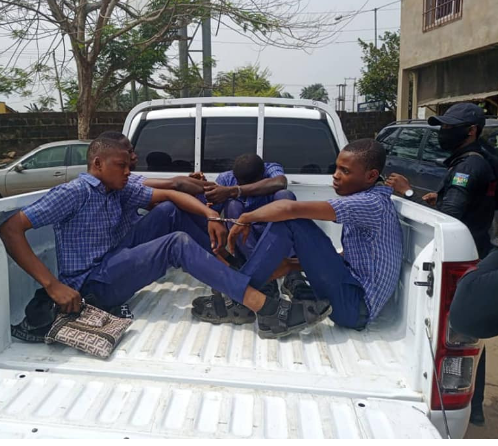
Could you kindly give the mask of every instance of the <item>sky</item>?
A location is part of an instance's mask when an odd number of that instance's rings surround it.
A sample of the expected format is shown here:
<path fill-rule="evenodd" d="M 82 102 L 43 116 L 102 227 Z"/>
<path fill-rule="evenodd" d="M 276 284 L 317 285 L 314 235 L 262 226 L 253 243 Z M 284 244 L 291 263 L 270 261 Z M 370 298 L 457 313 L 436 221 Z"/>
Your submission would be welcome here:
<path fill-rule="evenodd" d="M 308 0 L 304 11 L 312 16 L 316 13 L 325 12 L 344 17 L 338 24 L 337 29 L 342 28 L 333 38 L 334 42 L 320 48 L 310 48 L 305 51 L 293 49 L 282 49 L 267 46 L 263 47 L 252 43 L 249 39 L 221 26 L 215 36 L 217 25 L 213 22 L 212 50 L 216 65 L 213 76 L 220 71 L 229 71 L 242 66 L 258 64 L 262 70 L 266 68 L 271 72 L 271 82 L 282 85 L 287 92 L 298 98 L 302 88 L 315 83 L 322 83 L 328 91 L 332 105 L 338 94 L 337 84 L 347 83 L 346 98 L 347 110 L 351 110 L 354 78 L 361 78 L 362 53 L 357 41 L 359 37 L 368 42 L 374 42 L 374 8 L 378 8 L 377 17 L 378 35 L 382 35 L 385 31 L 395 31 L 399 29 L 400 19 L 400 1 L 384 0 Z M 15 95 L 0 97 L 0 101 L 6 101 L 8 105 L 19 111 L 25 111 L 25 106 L 32 102 L 36 102 L 36 97 L 50 95 L 58 100 L 58 92 L 46 85 L 36 85 L 32 98 L 21 98 Z M 35 47 L 28 47 L 19 58 L 18 65 L 23 66 L 33 59 L 36 52 Z M 191 45 L 191 49 L 198 50 L 202 49 L 200 29 Z M 0 49 L 6 48 L 9 42 L 7 38 L 0 36 Z M 0 55 L 0 65 L 5 65 L 11 54 Z M 174 59 L 177 55 L 177 48 L 174 44 L 168 54 Z M 192 53 L 193 60 L 200 61 L 200 53 Z M 56 56 L 58 60 L 62 59 L 62 52 L 57 52 Z M 352 20 L 345 20 L 348 15 L 352 16 Z M 61 109 L 57 100 L 56 110 Z M 354 11 L 360 13 L 352 15 Z"/>

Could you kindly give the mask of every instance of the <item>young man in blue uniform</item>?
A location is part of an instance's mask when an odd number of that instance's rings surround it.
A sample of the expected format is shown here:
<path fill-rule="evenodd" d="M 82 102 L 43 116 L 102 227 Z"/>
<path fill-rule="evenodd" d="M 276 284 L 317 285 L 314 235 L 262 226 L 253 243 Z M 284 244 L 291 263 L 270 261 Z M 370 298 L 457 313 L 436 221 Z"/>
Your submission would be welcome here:
<path fill-rule="evenodd" d="M 169 267 L 182 268 L 199 280 L 218 289 L 257 313 L 259 317 L 264 317 L 265 329 L 268 325 L 281 328 L 275 336 L 260 329 L 261 337 L 282 337 L 309 327 L 324 319 L 331 311 L 327 302 L 294 303 L 284 314 L 278 313 L 268 301 L 274 301 L 250 285 L 251 277 L 231 269 L 215 256 L 226 244 L 226 228 L 217 220 L 208 221 L 208 235 L 193 222 L 189 213 L 200 215 L 208 219 L 219 219 L 219 214 L 201 203 L 194 197 L 177 191 L 155 189 L 136 183 L 128 183 L 130 158 L 127 148 L 115 140 L 97 139 L 90 144 L 87 157 L 88 173 L 82 174 L 75 180 L 55 187 L 37 201 L 14 215 L 0 226 L 0 236 L 8 252 L 17 264 L 42 285 L 50 297 L 65 314 L 80 311 L 83 296 L 93 293 L 104 308 L 120 305 L 131 298 L 135 292 L 163 276 Z M 58 271 L 58 278 L 35 255 L 26 239 L 25 231 L 48 225 L 54 226 Z M 155 207 L 135 224 L 127 216 L 138 208 Z M 256 287 L 263 285 L 255 282 Z"/>
<path fill-rule="evenodd" d="M 304 270 L 316 297 L 330 301 L 332 308 L 331 320 L 340 325 L 360 330 L 376 317 L 394 292 L 398 282 L 402 259 L 402 231 L 394 205 L 391 200 L 392 188 L 376 184 L 386 160 L 385 151 L 381 145 L 373 140 L 366 139 L 351 143 L 340 152 L 336 162 L 337 167 L 333 177 L 333 186 L 340 198 L 319 202 L 276 201 L 251 212 L 243 213 L 229 233 L 229 249 L 233 250 L 238 237 L 246 238 L 251 230 L 245 225 L 255 222 L 269 222 L 249 259 L 239 271 L 250 276 L 254 282 L 262 282 L 276 270 L 272 277 L 284 275 L 290 271 Z M 311 219 L 330 221 L 343 224 L 342 240 L 344 255 L 339 255 L 329 238 Z M 264 327 L 264 319 L 260 319 L 260 330 L 278 330 L 278 327 Z M 285 259 L 291 249 L 295 252 L 297 259 Z M 289 304 L 275 301 L 272 306 L 279 308 Z"/>

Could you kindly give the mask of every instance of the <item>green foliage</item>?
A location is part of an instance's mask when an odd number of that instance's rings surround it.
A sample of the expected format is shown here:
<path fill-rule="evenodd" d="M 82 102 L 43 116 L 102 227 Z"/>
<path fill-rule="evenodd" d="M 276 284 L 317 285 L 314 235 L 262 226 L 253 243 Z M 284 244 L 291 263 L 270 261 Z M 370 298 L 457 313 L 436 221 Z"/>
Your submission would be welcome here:
<path fill-rule="evenodd" d="M 316 83 L 302 89 L 300 95 L 300 99 L 306 99 L 318 101 L 328 103 L 329 99 L 328 93 L 324 86 L 320 83 Z"/>
<path fill-rule="evenodd" d="M 268 69 L 260 70 L 258 65 L 250 66 L 251 65 L 227 72 L 220 72 L 216 77 L 213 90 L 213 96 L 232 96 L 265 97 L 281 97 L 283 89 L 282 85 L 276 84 L 272 85 L 269 79 L 271 75 Z"/>
<path fill-rule="evenodd" d="M 358 88 L 359 94 L 367 96 L 372 100 L 385 102 L 387 108 L 392 111 L 396 111 L 399 67 L 400 39 L 399 33 L 386 32 L 381 38 L 382 44 L 379 48 L 375 48 L 375 44 L 363 42 L 360 38 L 359 43 L 362 49 L 363 53 L 362 59 L 364 63 L 364 67 L 362 70 L 362 77 L 358 83 Z"/>
<path fill-rule="evenodd" d="M 20 94 L 23 96 L 29 96 L 31 92 L 28 89 L 32 82 L 32 80 L 28 72 L 19 68 L 14 68 L 5 70 L 0 65 L 0 93 L 7 96 L 14 93 Z"/>
<path fill-rule="evenodd" d="M 41 112 L 52 112 L 54 111 L 52 107 L 56 104 L 56 100 L 53 98 L 49 96 L 43 96 L 45 97 L 40 97 L 38 103 L 30 103 L 29 106 L 25 106 L 28 112 L 38 113 Z"/>

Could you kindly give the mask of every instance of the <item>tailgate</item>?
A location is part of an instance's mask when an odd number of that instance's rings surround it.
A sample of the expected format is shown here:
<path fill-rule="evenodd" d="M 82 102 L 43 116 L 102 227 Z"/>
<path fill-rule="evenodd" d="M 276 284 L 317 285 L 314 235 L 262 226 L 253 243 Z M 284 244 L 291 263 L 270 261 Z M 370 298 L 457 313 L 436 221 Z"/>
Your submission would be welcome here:
<path fill-rule="evenodd" d="M 322 395 L 318 393 L 257 390 L 244 387 L 221 387 L 208 382 L 192 383 L 135 379 L 45 372 L 30 372 L 10 370 L 0 370 L 0 438 L 82 438 L 87 437 L 110 438 L 168 437 L 215 438 L 439 438 L 439 433 L 426 417 L 426 404 L 382 399 L 360 399 Z"/>

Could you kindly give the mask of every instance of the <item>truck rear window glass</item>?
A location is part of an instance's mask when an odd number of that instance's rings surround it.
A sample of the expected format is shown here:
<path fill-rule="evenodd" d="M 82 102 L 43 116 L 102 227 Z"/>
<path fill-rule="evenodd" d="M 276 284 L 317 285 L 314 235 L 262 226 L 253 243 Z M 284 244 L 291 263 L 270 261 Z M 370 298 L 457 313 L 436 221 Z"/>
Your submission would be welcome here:
<path fill-rule="evenodd" d="M 138 156 L 137 171 L 176 172 L 194 172 L 195 148 L 195 118 L 178 118 L 176 119 L 165 119 L 148 121 L 140 131 L 138 139 L 135 143 L 135 150 Z"/>
<path fill-rule="evenodd" d="M 289 174 L 332 174 L 335 170 L 335 163 L 338 151 L 337 144 L 326 121 L 319 120 L 288 118 L 265 118 L 263 157 L 265 162 L 278 162 L 284 167 L 284 171 Z"/>
<path fill-rule="evenodd" d="M 256 153 L 257 139 L 257 118 L 243 117 L 209 117 L 202 120 L 202 155 L 201 164 L 203 172 L 220 172 L 231 170 L 235 159 L 240 155 L 250 153 Z"/>

